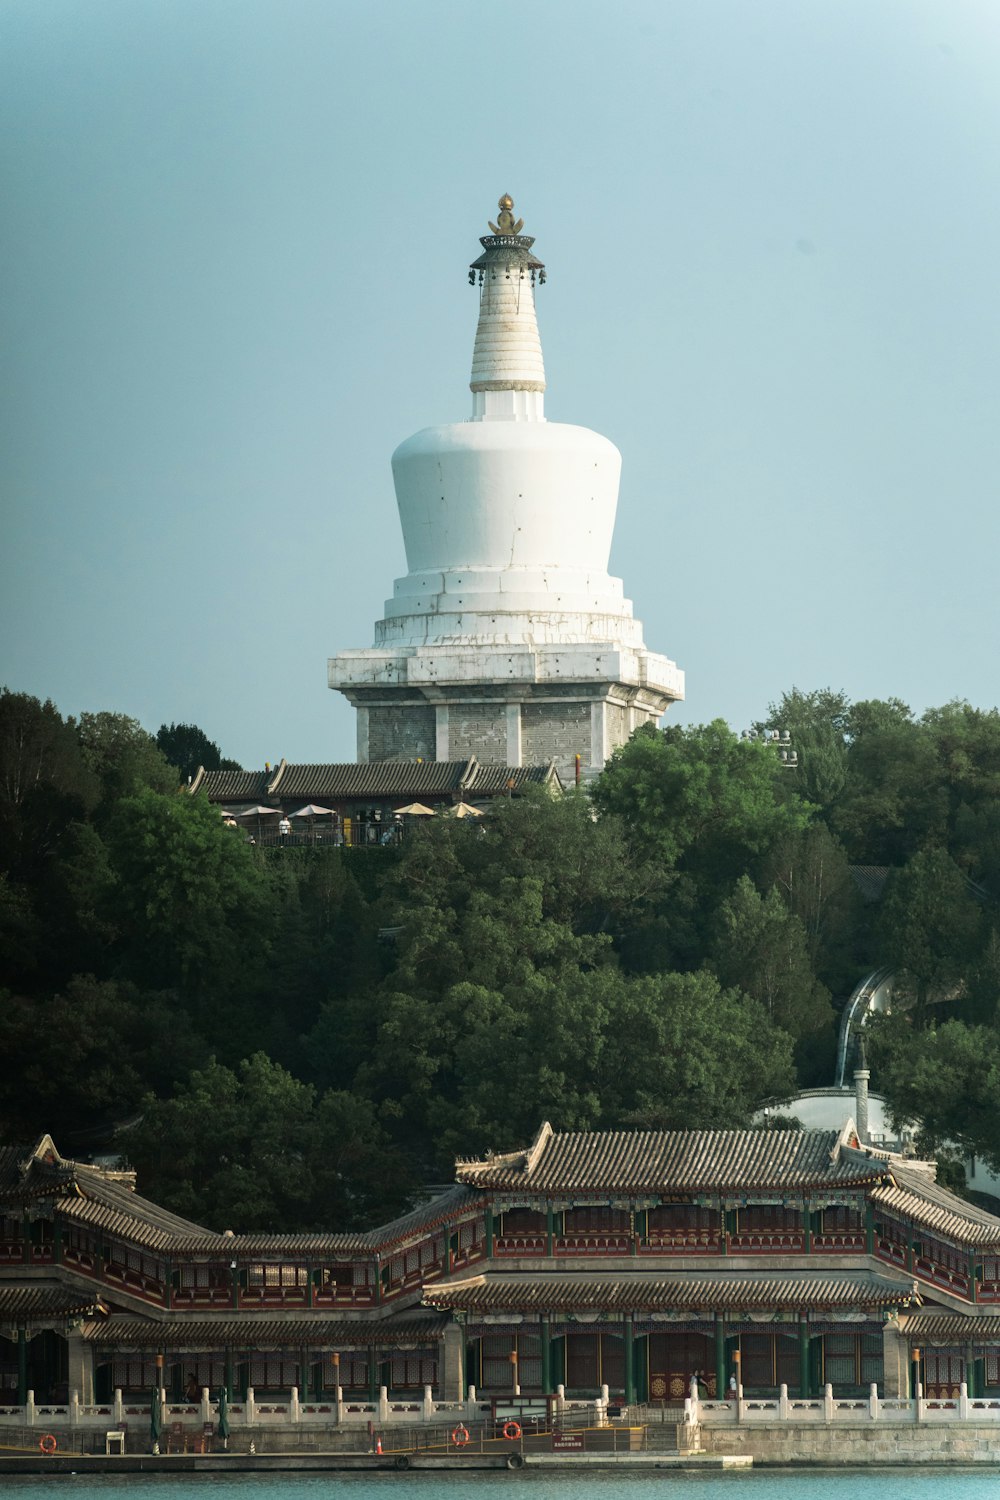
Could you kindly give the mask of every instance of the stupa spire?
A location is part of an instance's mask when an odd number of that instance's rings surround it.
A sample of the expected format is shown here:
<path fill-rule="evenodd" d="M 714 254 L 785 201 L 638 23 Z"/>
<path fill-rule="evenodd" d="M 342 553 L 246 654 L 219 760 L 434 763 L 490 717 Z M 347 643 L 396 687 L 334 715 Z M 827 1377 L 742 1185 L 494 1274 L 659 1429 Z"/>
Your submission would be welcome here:
<path fill-rule="evenodd" d="M 480 309 L 473 355 L 471 381 L 474 420 L 544 420 L 543 394 L 545 389 L 544 365 L 535 311 L 534 287 L 545 282 L 545 266 L 530 252 L 535 239 L 521 234 L 523 220 L 514 218 L 512 197 L 505 193 L 499 200 L 498 222 L 489 222 L 490 235 L 481 237 L 483 252 L 470 266 L 469 282 L 480 287 Z"/>

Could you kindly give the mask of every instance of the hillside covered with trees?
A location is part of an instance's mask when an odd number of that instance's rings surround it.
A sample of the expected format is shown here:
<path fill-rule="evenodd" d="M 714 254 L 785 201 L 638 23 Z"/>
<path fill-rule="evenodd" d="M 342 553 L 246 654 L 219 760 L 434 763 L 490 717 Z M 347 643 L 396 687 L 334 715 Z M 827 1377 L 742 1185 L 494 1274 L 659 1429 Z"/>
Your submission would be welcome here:
<path fill-rule="evenodd" d="M 993 1104 L 1000 1079 L 1000 714 L 954 703 L 916 717 L 898 700 L 852 704 L 833 692 L 787 693 L 759 729 L 789 729 L 798 764 L 784 763 L 766 737 L 738 738 L 724 724 L 639 732 L 610 762 L 589 793 L 505 799 L 481 824 L 428 818 L 396 848 L 255 848 L 185 787 L 193 765 L 225 762 L 195 726 L 164 726 L 155 738 L 120 713 L 64 719 L 52 704 L 6 690 L 0 696 L 0 1135 L 25 1142 L 47 1129 L 67 1153 L 117 1148 L 138 1168 L 140 1191 L 215 1228 L 363 1227 L 401 1208 L 422 1183 L 450 1178 L 453 1157 L 524 1144 L 544 1117 L 560 1128 L 743 1126 L 762 1103 L 832 1079 L 838 1010 L 865 970 L 892 964 L 908 1006 L 873 1028 L 874 1082 L 902 1113 L 924 1118 L 931 1147 L 947 1138 L 1000 1165 L 1000 1127 Z"/>

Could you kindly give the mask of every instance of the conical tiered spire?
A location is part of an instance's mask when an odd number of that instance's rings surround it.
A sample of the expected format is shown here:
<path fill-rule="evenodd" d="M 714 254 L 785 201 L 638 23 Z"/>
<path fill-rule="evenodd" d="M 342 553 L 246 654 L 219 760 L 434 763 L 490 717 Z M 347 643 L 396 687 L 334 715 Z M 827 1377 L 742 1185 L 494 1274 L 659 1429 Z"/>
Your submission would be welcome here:
<path fill-rule="evenodd" d="M 480 287 L 480 310 L 473 356 L 471 382 L 474 420 L 543 420 L 544 365 L 534 306 L 534 286 L 545 282 L 545 266 L 530 253 L 534 238 L 520 235 L 524 220 L 514 220 L 512 198 L 506 193 L 499 200 L 498 224 L 489 223 L 492 234 L 481 238 L 483 253 L 470 267 L 470 282 Z"/>

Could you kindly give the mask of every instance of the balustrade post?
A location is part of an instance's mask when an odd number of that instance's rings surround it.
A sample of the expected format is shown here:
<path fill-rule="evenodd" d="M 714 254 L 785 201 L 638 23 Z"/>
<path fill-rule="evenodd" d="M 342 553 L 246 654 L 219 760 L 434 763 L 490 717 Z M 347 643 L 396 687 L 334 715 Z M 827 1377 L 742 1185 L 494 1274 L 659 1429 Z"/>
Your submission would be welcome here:
<path fill-rule="evenodd" d="M 827 1424 L 832 1423 L 834 1416 L 834 1401 L 832 1384 L 828 1382 L 824 1386 L 823 1394 L 824 1412 L 824 1420 Z"/>
<path fill-rule="evenodd" d="M 254 1388 L 248 1385 L 245 1406 L 245 1426 L 256 1426 L 256 1408 Z"/>
<path fill-rule="evenodd" d="M 378 1420 L 381 1425 L 385 1425 L 389 1419 L 388 1388 L 384 1385 L 379 1387 L 378 1400 Z"/>
<path fill-rule="evenodd" d="M 112 1413 L 113 1421 L 116 1426 L 120 1425 L 124 1419 L 124 1412 L 122 1392 L 121 1388 L 115 1388 L 114 1393 L 112 1407 Z"/>
<path fill-rule="evenodd" d="M 869 1391 L 869 1414 L 870 1420 L 875 1421 L 879 1420 L 880 1410 L 880 1406 L 877 1383 L 872 1382 L 870 1386 Z"/>
<path fill-rule="evenodd" d="M 81 1418 L 80 1407 L 80 1399 L 79 1392 L 75 1389 L 70 1392 L 69 1401 L 69 1420 L 71 1428 L 79 1426 Z"/>
<path fill-rule="evenodd" d="M 560 1414 L 565 1410 L 565 1386 L 561 1383 L 556 1386 L 556 1401 L 557 1409 Z"/>
<path fill-rule="evenodd" d="M 959 1416 L 962 1421 L 967 1420 L 969 1416 L 969 1393 L 967 1384 L 964 1380 L 960 1385 L 959 1394 Z"/>
<path fill-rule="evenodd" d="M 423 1388 L 422 1415 L 422 1419 L 424 1423 L 429 1423 L 433 1421 L 435 1412 L 432 1389 L 430 1385 L 425 1384 Z"/>
<path fill-rule="evenodd" d="M 344 1409 L 343 1390 L 339 1382 L 335 1386 L 335 1395 L 336 1421 L 338 1425 L 343 1424 L 344 1418 Z"/>
<path fill-rule="evenodd" d="M 787 1421 L 790 1413 L 790 1409 L 787 1384 L 782 1383 L 779 1388 L 778 1416 L 780 1421 Z"/>
<path fill-rule="evenodd" d="M 34 1426 L 36 1421 L 35 1394 L 33 1389 L 26 1390 L 26 1398 L 23 1404 L 24 1408 L 25 1425 L 29 1427 Z"/>
<path fill-rule="evenodd" d="M 298 1388 L 294 1386 L 290 1388 L 290 1397 L 289 1401 L 290 1411 L 290 1422 L 297 1425 L 301 1420 L 301 1408 Z"/>
<path fill-rule="evenodd" d="M 28 1382 L 27 1331 L 25 1326 L 19 1326 L 17 1332 L 17 1355 L 18 1405 L 25 1406 L 28 1398 Z"/>
<path fill-rule="evenodd" d="M 200 1414 L 200 1420 L 203 1426 L 212 1420 L 210 1390 L 209 1386 L 203 1386 L 201 1391 Z"/>

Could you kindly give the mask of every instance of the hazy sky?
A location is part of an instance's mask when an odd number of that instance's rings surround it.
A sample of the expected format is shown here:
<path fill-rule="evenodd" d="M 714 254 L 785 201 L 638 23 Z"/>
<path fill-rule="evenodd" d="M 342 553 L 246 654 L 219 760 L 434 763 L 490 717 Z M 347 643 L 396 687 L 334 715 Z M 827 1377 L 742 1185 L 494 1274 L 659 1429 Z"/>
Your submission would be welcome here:
<path fill-rule="evenodd" d="M 395 445 L 422 426 L 465 418 L 477 301 L 466 274 L 501 191 L 510 191 L 550 275 L 538 298 L 551 418 L 592 426 L 619 445 L 625 460 L 612 571 L 623 577 L 649 645 L 686 669 L 689 697 L 673 718 L 747 725 L 787 688 L 833 686 L 855 698 L 900 695 L 917 710 L 961 696 L 982 707 L 997 703 L 1000 407 L 1000 5 L 996 0 L 543 0 L 512 6 L 402 0 L 0 0 L 2 497 L 0 682 L 55 700 L 61 711 L 124 710 L 154 731 L 162 721 L 196 722 L 241 762 L 353 760 L 353 710 L 325 686 L 328 655 L 369 644 L 393 579 L 406 571 L 388 460 Z"/>

